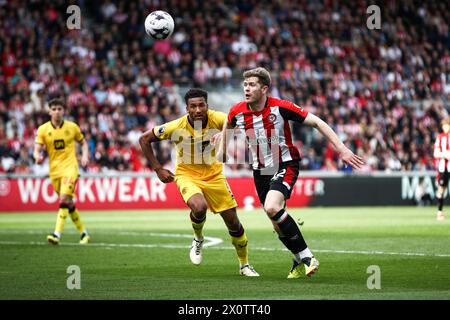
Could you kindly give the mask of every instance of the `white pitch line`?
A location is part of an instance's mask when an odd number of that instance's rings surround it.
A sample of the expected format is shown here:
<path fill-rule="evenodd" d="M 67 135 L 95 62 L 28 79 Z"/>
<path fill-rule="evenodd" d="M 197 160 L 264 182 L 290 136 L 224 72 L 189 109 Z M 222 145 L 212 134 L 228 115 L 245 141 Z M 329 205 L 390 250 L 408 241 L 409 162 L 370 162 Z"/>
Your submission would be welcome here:
<path fill-rule="evenodd" d="M 372 251 L 354 250 L 337 250 L 317 249 L 313 249 L 314 252 L 332 253 L 343 254 L 353 254 L 376 255 L 388 255 L 409 256 L 432 257 L 450 257 L 450 254 L 430 253 L 431 254 L 425 253 L 397 252 Z M 152 244 L 132 244 L 110 243 L 89 243 L 86 247 L 122 247 L 126 248 L 130 247 L 141 248 L 157 248 L 180 249 L 190 248 L 190 245 Z M 45 242 L 32 241 L 28 242 L 12 241 L 0 241 L 0 245 L 49 245 Z M 282 249 L 262 247 L 252 247 L 251 250 L 266 251 L 289 251 L 286 249 Z M 215 246 L 209 242 L 210 249 L 229 250 L 236 250 L 232 247 Z M 81 246 L 77 243 L 61 243 L 60 246 Z M 224 241 L 220 239 L 219 243 Z"/>
<path fill-rule="evenodd" d="M 192 239 L 194 235 L 188 234 L 178 234 L 162 233 L 158 233 L 150 232 L 152 233 L 140 232 L 119 231 L 115 232 L 101 232 L 97 234 L 109 234 L 135 236 L 163 237 L 174 238 L 187 238 Z M 223 240 L 220 238 L 204 236 L 205 243 L 204 241 L 203 247 L 208 247 L 217 245 L 223 243 Z M 43 232 L 26 230 L 22 232 L 18 230 L 0 230 L 0 234 L 43 234 Z M 112 244 L 112 246 L 122 246 L 126 247 L 129 244 Z M 150 248 L 161 246 L 168 246 L 166 245 L 149 245 Z M 180 246 L 174 245 L 173 249 L 174 248 L 184 248 L 187 246 Z M 138 244 L 139 247 L 144 247 L 148 244 Z M 108 243 L 101 243 L 101 246 L 106 246 Z M 38 242 L 28 243 L 31 244 L 39 244 Z M 70 232 L 65 233 L 68 234 L 74 234 L 76 233 Z M 13 243 L 18 245 L 20 243 Z M 0 244 L 3 243 L 1 240 Z"/>

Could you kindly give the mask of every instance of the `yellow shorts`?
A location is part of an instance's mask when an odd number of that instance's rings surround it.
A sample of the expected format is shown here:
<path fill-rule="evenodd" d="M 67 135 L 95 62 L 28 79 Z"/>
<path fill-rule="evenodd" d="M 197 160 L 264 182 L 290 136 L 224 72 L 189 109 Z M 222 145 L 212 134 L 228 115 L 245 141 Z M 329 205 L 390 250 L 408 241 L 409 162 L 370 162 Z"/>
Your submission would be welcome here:
<path fill-rule="evenodd" d="M 62 176 L 64 177 L 59 177 L 55 178 L 51 177 L 51 182 L 54 189 L 58 194 L 64 194 L 73 197 L 75 193 L 75 190 L 78 179 L 78 176 Z"/>
<path fill-rule="evenodd" d="M 216 175 L 210 178 L 202 179 L 188 175 L 181 175 L 179 174 L 174 177 L 179 191 L 183 198 L 186 204 L 193 195 L 199 193 L 204 196 L 210 209 L 214 213 L 220 213 L 229 209 L 237 207 L 237 203 L 231 191 L 224 175 L 222 174 Z"/>

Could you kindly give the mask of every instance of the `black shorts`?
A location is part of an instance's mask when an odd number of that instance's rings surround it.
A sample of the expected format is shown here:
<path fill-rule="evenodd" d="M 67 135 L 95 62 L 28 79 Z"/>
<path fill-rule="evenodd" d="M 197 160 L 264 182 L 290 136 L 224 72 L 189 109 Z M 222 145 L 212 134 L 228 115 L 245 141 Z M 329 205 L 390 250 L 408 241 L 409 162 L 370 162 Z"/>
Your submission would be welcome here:
<path fill-rule="evenodd" d="M 291 195 L 293 187 L 297 180 L 299 173 L 299 161 L 291 161 L 280 164 L 279 170 L 273 175 L 267 175 L 261 174 L 260 170 L 253 170 L 254 181 L 258 196 L 261 203 L 263 206 L 265 201 L 267 194 L 270 190 L 275 190 L 279 191 L 284 195 L 285 199 L 289 199 Z"/>
<path fill-rule="evenodd" d="M 446 169 L 444 172 L 438 172 L 437 175 L 437 181 L 439 186 L 443 187 L 447 187 L 449 182 L 450 174 Z"/>

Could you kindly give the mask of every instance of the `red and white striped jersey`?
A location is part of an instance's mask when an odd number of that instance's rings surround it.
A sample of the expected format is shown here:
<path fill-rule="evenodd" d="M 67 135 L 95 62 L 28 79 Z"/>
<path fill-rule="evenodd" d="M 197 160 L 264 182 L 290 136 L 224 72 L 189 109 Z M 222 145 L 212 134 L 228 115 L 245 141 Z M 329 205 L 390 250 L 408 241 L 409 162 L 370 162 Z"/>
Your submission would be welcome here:
<path fill-rule="evenodd" d="M 434 147 L 435 152 L 436 151 L 445 152 L 449 152 L 450 154 L 450 134 L 442 133 L 440 133 L 436 139 Z M 446 159 L 440 158 L 438 159 L 434 159 L 436 160 L 435 165 L 436 163 L 436 167 L 439 172 L 444 172 L 446 169 L 449 173 L 450 171 L 450 161 Z"/>
<path fill-rule="evenodd" d="M 252 165 L 254 170 L 272 167 L 278 162 L 278 164 L 294 160 L 300 160 L 300 155 L 298 150 L 293 144 L 289 120 L 296 121 L 302 123 L 309 113 L 299 106 L 289 101 L 268 97 L 265 107 L 260 112 L 252 111 L 245 101 L 239 102 L 232 107 L 228 115 L 228 122 L 232 128 L 238 128 L 245 132 L 247 142 L 251 151 L 252 159 Z"/>

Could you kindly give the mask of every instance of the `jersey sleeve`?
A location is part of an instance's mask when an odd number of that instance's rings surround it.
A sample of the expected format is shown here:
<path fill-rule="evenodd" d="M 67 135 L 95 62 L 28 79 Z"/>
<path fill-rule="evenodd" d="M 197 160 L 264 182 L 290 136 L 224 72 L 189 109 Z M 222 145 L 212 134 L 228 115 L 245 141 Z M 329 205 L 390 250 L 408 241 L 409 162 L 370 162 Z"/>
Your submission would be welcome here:
<path fill-rule="evenodd" d="M 308 114 L 308 112 L 298 105 L 288 101 L 283 101 L 285 102 L 281 105 L 279 110 L 281 115 L 286 119 L 296 121 L 301 123 L 304 121 Z"/>
<path fill-rule="evenodd" d="M 83 141 L 84 137 L 83 133 L 82 133 L 80 128 L 76 123 L 74 126 L 75 136 L 75 140 L 80 143 L 81 142 Z"/>
<path fill-rule="evenodd" d="M 217 129 L 222 130 L 224 124 L 227 119 L 227 114 L 223 112 L 217 111 L 216 110 L 213 114 L 214 122 L 217 126 Z"/>
<path fill-rule="evenodd" d="M 227 122 L 229 127 L 234 128 L 236 127 L 236 111 L 235 113 L 234 108 L 232 108 L 229 113 L 227 117 Z"/>
<path fill-rule="evenodd" d="M 176 129 L 180 128 L 180 119 L 179 119 L 157 126 L 153 127 L 153 132 L 157 139 L 160 140 L 164 140 L 171 139 L 171 137 L 173 133 Z"/>
<path fill-rule="evenodd" d="M 35 142 L 35 143 L 44 145 L 45 143 L 45 128 L 42 126 L 40 126 L 37 131 Z"/>

